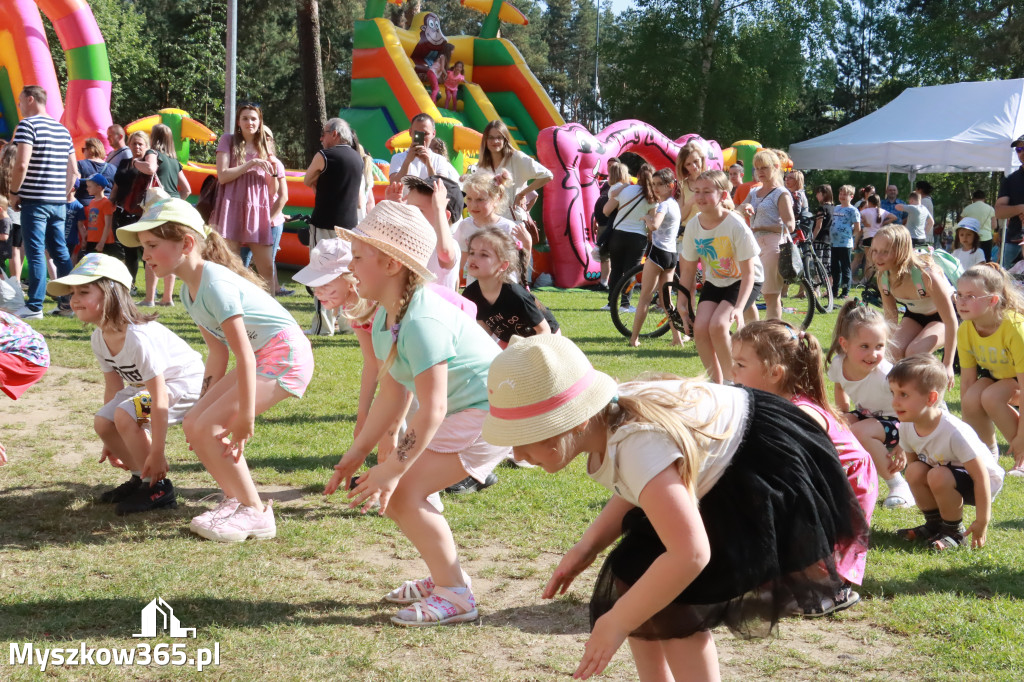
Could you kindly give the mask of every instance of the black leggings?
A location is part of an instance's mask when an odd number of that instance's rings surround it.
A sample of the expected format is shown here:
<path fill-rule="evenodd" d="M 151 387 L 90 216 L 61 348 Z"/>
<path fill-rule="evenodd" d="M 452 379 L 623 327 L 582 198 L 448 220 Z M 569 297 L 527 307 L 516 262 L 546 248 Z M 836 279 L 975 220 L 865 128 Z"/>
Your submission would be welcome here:
<path fill-rule="evenodd" d="M 138 271 L 141 258 L 142 248 L 125 246 L 119 242 L 117 244 L 123 248 L 124 256 L 123 260 L 132 277 L 133 287 L 137 277 Z M 112 228 L 116 231 L 117 228 L 123 227 L 137 222 L 140 216 L 128 213 L 117 207 L 113 215 L 112 222 Z"/>
<path fill-rule="evenodd" d="M 612 234 L 608 244 L 608 248 L 610 255 L 609 298 L 609 306 L 613 307 L 618 305 L 629 306 L 629 296 L 623 296 L 621 301 L 612 301 L 612 295 L 618 282 L 627 271 L 641 262 L 648 243 L 646 235 L 615 230 Z"/>

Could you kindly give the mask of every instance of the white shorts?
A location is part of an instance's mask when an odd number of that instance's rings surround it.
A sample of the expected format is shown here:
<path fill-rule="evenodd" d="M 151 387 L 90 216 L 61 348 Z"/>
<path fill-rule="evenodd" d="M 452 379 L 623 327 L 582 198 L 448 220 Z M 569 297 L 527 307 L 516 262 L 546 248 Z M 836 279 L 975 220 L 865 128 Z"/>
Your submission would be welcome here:
<path fill-rule="evenodd" d="M 511 448 L 507 446 L 495 446 L 484 441 L 481 434 L 484 420 L 487 414 L 486 409 L 470 408 L 447 416 L 426 448 L 437 453 L 456 453 L 467 474 L 482 484 L 493 469 L 511 454 Z"/>
<path fill-rule="evenodd" d="M 144 387 L 128 386 L 116 393 L 114 398 L 98 410 L 96 415 L 113 423 L 117 408 L 125 411 L 135 419 L 145 428 L 150 428 L 149 417 L 150 394 Z M 194 380 L 175 380 L 165 383 L 168 394 L 168 425 L 180 424 L 188 410 L 199 400 L 199 392 Z"/>

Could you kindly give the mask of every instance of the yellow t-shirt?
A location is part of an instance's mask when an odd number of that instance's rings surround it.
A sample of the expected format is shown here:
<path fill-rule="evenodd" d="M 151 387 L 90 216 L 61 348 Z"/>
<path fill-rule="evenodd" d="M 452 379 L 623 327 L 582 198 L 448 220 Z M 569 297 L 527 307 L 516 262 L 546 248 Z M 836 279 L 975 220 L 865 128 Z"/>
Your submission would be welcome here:
<path fill-rule="evenodd" d="M 995 333 L 988 336 L 980 336 L 971 320 L 964 321 L 960 326 L 957 333 L 957 341 L 961 368 L 979 367 L 989 371 L 996 380 L 1012 378 L 1019 374 L 1024 374 L 1024 317 L 1010 311 L 1005 317 Z"/>
<path fill-rule="evenodd" d="M 965 218 L 969 217 L 977 219 L 980 225 L 980 233 L 978 237 L 978 241 L 987 241 L 993 239 L 992 220 L 995 216 L 995 212 L 993 207 L 981 201 L 977 201 L 970 204 L 964 208 L 961 214 L 961 218 Z"/>

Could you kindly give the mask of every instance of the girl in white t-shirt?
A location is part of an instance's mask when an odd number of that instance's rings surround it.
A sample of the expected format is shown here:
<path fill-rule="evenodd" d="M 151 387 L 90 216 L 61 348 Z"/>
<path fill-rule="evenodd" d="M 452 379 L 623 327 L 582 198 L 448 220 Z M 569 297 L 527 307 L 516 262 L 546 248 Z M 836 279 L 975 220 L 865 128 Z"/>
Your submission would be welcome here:
<path fill-rule="evenodd" d="M 680 209 L 675 197 L 676 187 L 675 177 L 671 169 L 666 168 L 654 173 L 652 186 L 657 203 L 649 209 L 643 220 L 651 241 L 647 247 L 639 300 L 637 304 L 629 345 L 639 347 L 639 333 L 647 316 L 648 308 L 655 292 L 660 292 L 665 284 L 671 280 L 677 263 L 677 250 L 676 241 L 680 226 Z M 679 332 L 672 326 L 672 332 L 675 337 Z M 683 343 L 680 337 L 677 342 Z"/>
<path fill-rule="evenodd" d="M 313 374 L 313 358 L 310 343 L 292 316 L 267 292 L 265 283 L 247 270 L 218 234 L 211 231 L 197 211 L 188 202 L 159 195 L 147 205 L 139 222 L 118 229 L 118 239 L 127 246 L 143 246 L 143 258 L 158 277 L 173 273 L 183 282 L 179 300 L 198 326 L 208 348 L 201 396 L 183 424 L 188 443 L 224 493 L 224 500 L 213 510 L 193 518 L 189 529 L 202 537 L 221 542 L 241 542 L 250 537 L 275 538 L 276 525 L 271 504 L 262 504 L 244 457 L 245 444 L 254 436 L 254 418 L 289 396 L 302 397 Z M 228 372 L 228 362 L 233 353 L 236 367 Z"/>
<path fill-rule="evenodd" d="M 532 248 L 532 241 L 528 230 L 507 218 L 502 217 L 507 199 L 505 190 L 513 181 L 507 171 L 501 170 L 497 174 L 486 171 L 478 171 L 470 175 L 463 184 L 465 195 L 465 202 L 469 215 L 458 223 L 453 233 L 462 253 L 461 270 L 466 276 L 466 284 L 475 280 L 466 273 L 470 237 L 481 228 L 494 226 L 509 234 L 517 243 L 517 248 L 530 255 Z"/>
<path fill-rule="evenodd" d="M 892 405 L 892 396 L 887 377 L 892 365 L 887 356 L 890 328 L 882 314 L 857 299 L 845 303 L 839 312 L 831 345 L 826 357 L 828 376 L 834 383 L 835 408 L 843 414 L 853 433 L 871 456 L 877 471 L 883 474 L 890 471 L 892 458 L 890 452 L 899 442 L 899 421 Z M 896 472 L 885 481 L 890 491 L 883 504 L 887 508 L 901 508 L 915 506 L 911 490 L 900 472 Z"/>
<path fill-rule="evenodd" d="M 691 300 L 684 302 L 695 312 L 694 333 L 698 353 L 712 381 L 719 383 L 732 378 L 732 365 L 730 329 L 734 320 L 742 325 L 743 311 L 757 299 L 763 277 L 759 256 L 760 248 L 751 230 L 737 213 L 729 210 L 725 203 L 729 198 L 730 179 L 723 171 L 715 170 L 702 173 L 694 183 L 695 201 L 700 211 L 687 225 L 682 237 L 680 258 L 681 268 L 680 282 L 691 292 Z M 702 262 L 704 279 L 698 303 L 695 290 L 697 262 Z"/>
<path fill-rule="evenodd" d="M 169 467 L 165 454 L 167 426 L 180 423 L 199 397 L 203 374 L 202 358 L 186 342 L 155 320 L 156 315 L 144 315 L 136 307 L 130 295 L 132 276 L 119 259 L 100 253 L 86 255 L 67 276 L 50 282 L 46 290 L 53 296 L 71 295 L 71 307 L 79 321 L 97 326 L 90 340 L 105 380 L 104 405 L 96 414 L 93 425 L 103 444 L 101 460 L 131 471 L 131 478 L 120 486 L 99 496 L 99 502 L 116 503 L 116 514 L 123 515 L 177 506 L 173 484 L 166 477 Z"/>
<path fill-rule="evenodd" d="M 577 544 L 562 559 L 542 594 L 549 599 L 561 593 L 620 536 L 598 575 L 590 606 L 592 632 L 574 676 L 583 679 L 601 672 L 627 637 L 640 678 L 713 679 L 720 677 L 711 629 L 722 624 L 746 636 L 769 634 L 776 619 L 793 603 L 809 609 L 834 598 L 843 583 L 834 564 L 834 545 L 867 535 L 867 526 L 827 435 L 797 407 L 781 398 L 760 392 L 676 378 L 621 384 L 593 368 L 582 352 L 563 336 L 544 335 L 514 340 L 491 364 L 487 384 L 490 409 L 483 430 L 488 442 L 513 446 L 516 459 L 535 464 L 551 474 L 564 468 L 577 456 L 588 452 L 587 474 L 613 494 L 609 502 Z"/>
<path fill-rule="evenodd" d="M 951 253 L 960 262 L 964 271 L 975 265 L 986 262 L 984 250 L 979 247 L 979 236 L 980 224 L 975 218 L 964 218 L 957 225 L 954 243 L 956 247 Z"/>

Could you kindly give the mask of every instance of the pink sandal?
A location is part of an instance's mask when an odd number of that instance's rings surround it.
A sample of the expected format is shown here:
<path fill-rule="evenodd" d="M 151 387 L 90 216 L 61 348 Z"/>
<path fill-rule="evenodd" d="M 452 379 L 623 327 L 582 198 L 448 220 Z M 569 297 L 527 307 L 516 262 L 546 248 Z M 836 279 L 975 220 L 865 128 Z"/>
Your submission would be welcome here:
<path fill-rule="evenodd" d="M 469 589 L 463 594 L 457 594 L 449 588 L 441 587 L 435 587 L 431 596 L 400 611 L 390 619 L 396 625 L 412 627 L 431 626 L 473 621 L 477 619 L 479 615 L 475 605 L 475 600 Z"/>

